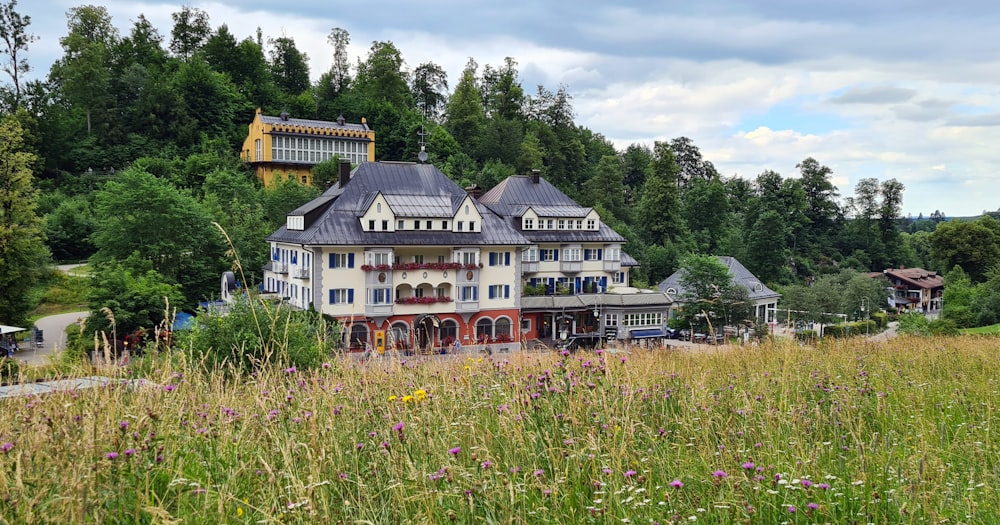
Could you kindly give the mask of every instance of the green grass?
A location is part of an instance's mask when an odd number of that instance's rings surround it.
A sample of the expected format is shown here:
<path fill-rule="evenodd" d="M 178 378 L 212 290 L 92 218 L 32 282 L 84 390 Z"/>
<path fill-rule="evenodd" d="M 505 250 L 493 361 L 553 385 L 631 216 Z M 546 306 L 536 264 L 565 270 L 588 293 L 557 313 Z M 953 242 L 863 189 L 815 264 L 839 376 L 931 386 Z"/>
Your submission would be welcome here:
<path fill-rule="evenodd" d="M 625 523 L 985 523 L 1000 517 L 1000 442 L 992 431 L 1000 427 L 994 406 L 1000 380 L 1000 362 L 988 341 L 977 338 L 898 338 L 880 345 L 858 340 L 826 341 L 817 348 L 794 345 L 632 353 L 514 354 L 491 357 L 360 362 L 336 357 L 317 370 L 274 369 L 255 375 L 202 370 L 179 353 L 133 361 L 137 368 L 102 371 L 143 376 L 144 382 L 135 388 L 114 382 L 103 388 L 40 397 L 2 400 L 0 419 L 0 475 L 0 521 L 70 523 Z"/>
<path fill-rule="evenodd" d="M 965 329 L 961 329 L 960 332 L 967 335 L 996 335 L 1000 334 L 1000 324 L 994 324 L 994 325 L 979 327 Z"/>
<path fill-rule="evenodd" d="M 39 306 L 30 314 L 30 320 L 33 322 L 42 317 L 88 309 L 87 300 L 87 294 L 89 290 L 89 275 L 87 267 L 73 268 L 68 274 L 55 270 L 49 273 L 46 279 L 34 290 Z"/>

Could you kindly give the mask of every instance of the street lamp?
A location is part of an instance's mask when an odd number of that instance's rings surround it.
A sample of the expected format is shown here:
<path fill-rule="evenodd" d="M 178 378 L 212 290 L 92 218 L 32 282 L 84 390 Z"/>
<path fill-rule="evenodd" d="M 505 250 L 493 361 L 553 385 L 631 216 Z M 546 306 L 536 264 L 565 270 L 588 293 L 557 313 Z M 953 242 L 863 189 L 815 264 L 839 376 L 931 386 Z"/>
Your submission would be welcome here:
<path fill-rule="evenodd" d="M 865 318 L 866 324 L 866 336 L 869 336 L 870 326 L 868 322 L 870 312 L 866 311 L 870 306 L 869 298 L 865 297 L 861 297 L 861 310 L 862 314 Z"/>

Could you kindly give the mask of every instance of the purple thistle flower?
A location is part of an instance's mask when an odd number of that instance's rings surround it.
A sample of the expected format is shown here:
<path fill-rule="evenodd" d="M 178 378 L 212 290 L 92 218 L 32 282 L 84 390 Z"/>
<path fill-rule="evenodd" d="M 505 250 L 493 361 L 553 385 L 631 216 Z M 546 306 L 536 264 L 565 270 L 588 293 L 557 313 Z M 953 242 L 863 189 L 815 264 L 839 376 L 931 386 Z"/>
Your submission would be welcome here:
<path fill-rule="evenodd" d="M 815 510 L 819 509 L 820 505 L 814 502 L 811 502 L 807 504 L 807 508 L 810 510 Z"/>
<path fill-rule="evenodd" d="M 543 469 L 538 469 L 533 472 L 533 476 L 538 477 L 542 476 L 545 473 Z"/>
<path fill-rule="evenodd" d="M 291 366 L 291 367 L 285 369 L 284 371 L 287 373 L 295 373 L 297 370 L 295 366 Z"/>
<path fill-rule="evenodd" d="M 359 450 L 363 449 L 364 445 L 364 443 L 358 443 L 356 446 L 357 450 Z"/>
<path fill-rule="evenodd" d="M 626 478 L 630 478 L 636 475 L 636 471 L 634 470 L 628 470 L 622 475 Z"/>
<path fill-rule="evenodd" d="M 486 460 L 481 463 L 481 468 L 484 469 L 488 469 L 492 467 L 492 463 L 490 460 Z"/>
<path fill-rule="evenodd" d="M 110 460 L 114 460 L 118 458 L 119 454 L 116 452 L 109 452 L 105 454 L 106 459 Z"/>
<path fill-rule="evenodd" d="M 393 425 L 392 429 L 397 432 L 401 432 L 403 430 L 405 426 L 405 422 L 400 422 L 394 425 Z"/>
<path fill-rule="evenodd" d="M 125 430 L 127 430 L 129 425 L 128 421 L 121 421 L 119 424 L 120 429 L 124 431 Z"/>
<path fill-rule="evenodd" d="M 818 488 L 822 490 L 828 490 L 830 487 L 830 485 L 825 483 L 821 483 L 817 485 L 817 489 Z"/>
<path fill-rule="evenodd" d="M 684 484 L 681 480 L 677 479 L 675 479 L 669 483 L 670 486 L 677 489 L 683 488 Z"/>
<path fill-rule="evenodd" d="M 5 453 L 11 450 L 14 446 L 14 444 L 10 442 L 6 442 L 1 445 L 0 446 L 0 451 L 4 452 Z"/>
<path fill-rule="evenodd" d="M 742 464 L 742 468 L 748 470 L 752 470 L 755 468 L 755 464 L 751 461 L 747 461 Z"/>
<path fill-rule="evenodd" d="M 608 475 L 612 473 L 613 472 L 611 468 L 608 468 L 606 467 L 602 469 L 602 472 L 606 475 Z"/>
<path fill-rule="evenodd" d="M 458 455 L 461 451 L 461 447 L 455 447 L 450 449 L 449 448 L 448 453 L 451 455 Z"/>
<path fill-rule="evenodd" d="M 167 392 L 171 392 L 175 390 L 177 387 L 174 385 L 170 384 L 163 386 L 163 390 Z"/>
<path fill-rule="evenodd" d="M 129 448 L 124 451 L 124 453 L 126 457 L 130 457 L 134 455 L 136 451 L 134 448 Z"/>
<path fill-rule="evenodd" d="M 517 466 L 510 468 L 510 472 L 513 474 L 519 473 L 521 469 Z"/>
<path fill-rule="evenodd" d="M 797 510 L 796 506 L 790 505 L 787 510 L 791 513 L 795 513 Z"/>
<path fill-rule="evenodd" d="M 712 471 L 712 476 L 716 478 L 720 479 L 728 477 L 728 475 L 725 471 L 721 470 L 717 470 L 713 472 Z"/>
<path fill-rule="evenodd" d="M 802 479 L 801 481 L 801 485 L 805 488 L 809 488 L 813 486 L 813 482 L 810 480 L 806 479 Z"/>

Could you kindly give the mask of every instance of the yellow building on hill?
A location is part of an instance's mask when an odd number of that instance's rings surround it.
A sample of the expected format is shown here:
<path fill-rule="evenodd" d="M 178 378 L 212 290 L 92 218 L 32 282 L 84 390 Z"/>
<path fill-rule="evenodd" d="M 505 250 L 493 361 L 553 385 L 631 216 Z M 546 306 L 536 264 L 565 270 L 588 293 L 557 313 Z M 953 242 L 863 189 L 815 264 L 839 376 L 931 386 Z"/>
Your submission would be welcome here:
<path fill-rule="evenodd" d="M 375 132 L 368 127 L 363 117 L 360 124 L 346 123 L 342 115 L 335 122 L 291 118 L 286 111 L 278 116 L 263 115 L 258 107 L 243 145 L 241 157 L 254 169 L 258 178 L 267 187 L 274 183 L 276 174 L 285 174 L 280 176 L 293 176 L 304 184 L 311 183 L 311 167 L 336 155 L 342 160 L 348 160 L 354 165 L 375 161 Z"/>

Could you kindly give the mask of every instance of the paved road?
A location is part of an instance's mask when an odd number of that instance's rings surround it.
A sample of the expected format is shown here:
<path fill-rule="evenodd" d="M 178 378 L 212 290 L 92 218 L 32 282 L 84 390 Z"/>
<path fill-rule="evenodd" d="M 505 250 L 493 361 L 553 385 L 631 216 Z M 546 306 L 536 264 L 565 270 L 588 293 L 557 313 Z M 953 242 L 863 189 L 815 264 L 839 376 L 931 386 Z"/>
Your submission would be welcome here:
<path fill-rule="evenodd" d="M 88 310 L 68 313 L 44 317 L 37 320 L 35 326 L 43 331 L 44 340 L 40 348 L 24 342 L 19 343 L 20 349 L 14 357 L 33 366 L 47 363 L 50 356 L 66 347 L 66 335 L 65 331 L 67 327 L 89 316 Z"/>

